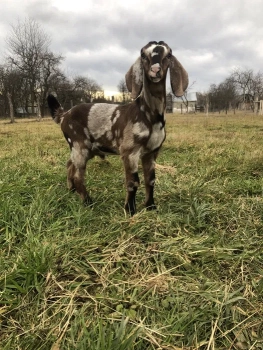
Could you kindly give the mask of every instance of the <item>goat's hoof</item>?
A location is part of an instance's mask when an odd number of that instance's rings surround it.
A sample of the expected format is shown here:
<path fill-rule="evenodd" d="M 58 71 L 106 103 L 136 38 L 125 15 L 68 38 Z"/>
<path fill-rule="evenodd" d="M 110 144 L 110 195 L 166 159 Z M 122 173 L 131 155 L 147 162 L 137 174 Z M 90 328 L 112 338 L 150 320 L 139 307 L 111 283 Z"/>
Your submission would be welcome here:
<path fill-rule="evenodd" d="M 136 210 L 133 206 L 133 208 L 129 206 L 128 202 L 126 205 L 125 203 L 125 209 L 126 213 L 130 215 L 130 216 L 134 216 L 136 212 Z"/>
<path fill-rule="evenodd" d="M 83 205 L 86 206 L 92 206 L 93 204 L 93 202 L 91 198 L 90 197 L 86 197 L 83 202 Z"/>
<path fill-rule="evenodd" d="M 157 208 L 155 204 L 149 204 L 151 205 L 146 205 L 146 210 L 148 211 L 157 210 Z"/>

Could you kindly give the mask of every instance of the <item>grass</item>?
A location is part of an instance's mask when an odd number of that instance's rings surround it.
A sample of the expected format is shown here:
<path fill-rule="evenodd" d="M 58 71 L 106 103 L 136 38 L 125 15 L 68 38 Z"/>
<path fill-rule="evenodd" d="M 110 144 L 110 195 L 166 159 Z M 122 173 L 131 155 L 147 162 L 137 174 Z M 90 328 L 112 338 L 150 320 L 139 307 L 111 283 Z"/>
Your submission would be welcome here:
<path fill-rule="evenodd" d="M 123 208 L 125 194 L 122 164 L 118 157 L 109 157 L 105 162 L 95 158 L 88 164 L 87 185 L 95 202 L 93 208 L 84 208 L 76 194 L 67 193 L 64 166 L 70 154 L 59 127 L 48 118 L 39 123 L 32 120 L 19 120 L 13 125 L 0 120 L 0 349 L 57 350 L 125 350 L 164 349 L 168 350 L 221 349 L 263 349 L 263 152 L 263 117 L 250 114 L 205 116 L 199 115 L 167 115 L 167 138 L 158 159 L 156 191 L 157 212 L 146 212 L 143 207 L 143 180 L 137 196 L 138 212 L 133 218 L 126 217 Z"/>

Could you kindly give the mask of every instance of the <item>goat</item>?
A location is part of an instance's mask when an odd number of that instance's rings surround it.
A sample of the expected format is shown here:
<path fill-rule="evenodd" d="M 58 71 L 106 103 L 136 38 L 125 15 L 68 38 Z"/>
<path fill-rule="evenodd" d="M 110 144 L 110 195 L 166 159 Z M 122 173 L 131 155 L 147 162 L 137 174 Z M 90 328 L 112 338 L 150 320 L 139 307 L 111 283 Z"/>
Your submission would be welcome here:
<path fill-rule="evenodd" d="M 144 176 L 144 181 L 146 193 L 145 205 L 148 210 L 156 209 L 154 201 L 155 167 L 155 161 L 166 136 L 164 115 L 166 104 L 166 76 L 169 67 L 172 92 L 178 97 L 183 95 L 188 85 L 188 77 L 187 73 L 178 60 L 173 56 L 170 47 L 164 42 L 151 41 L 141 49 L 141 55 L 130 68 L 125 77 L 127 87 L 134 101 L 126 105 L 95 103 L 83 103 L 75 106 L 68 111 L 64 112 L 62 107 L 58 101 L 53 95 L 49 95 L 47 99 L 49 108 L 54 121 L 59 124 L 71 150 L 71 156 L 67 164 L 67 182 L 69 190 L 76 190 L 85 204 L 90 205 L 92 201 L 85 186 L 84 181 L 87 161 L 97 155 L 103 158 L 107 153 L 120 155 L 124 164 L 126 183 L 126 191 L 125 210 L 133 216 L 136 211 L 135 196 L 139 185 L 138 164 L 141 159 Z"/>

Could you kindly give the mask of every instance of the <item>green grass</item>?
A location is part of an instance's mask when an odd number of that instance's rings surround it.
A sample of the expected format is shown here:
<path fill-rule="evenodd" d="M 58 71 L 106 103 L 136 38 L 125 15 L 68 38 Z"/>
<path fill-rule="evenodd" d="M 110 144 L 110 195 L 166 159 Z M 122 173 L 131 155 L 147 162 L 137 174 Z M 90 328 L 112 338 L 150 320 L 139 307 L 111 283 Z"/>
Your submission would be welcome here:
<path fill-rule="evenodd" d="M 143 181 L 137 196 L 138 213 L 132 218 L 126 217 L 123 208 L 125 194 L 122 164 L 118 157 L 110 157 L 105 161 L 95 159 L 89 162 L 86 182 L 95 204 L 91 209 L 83 207 L 78 196 L 67 191 L 65 165 L 70 153 L 58 126 L 49 119 L 38 122 L 30 120 L 19 120 L 13 125 L 0 120 L 0 348 L 4 350 L 14 349 L 29 350 L 76 350 L 213 349 L 263 349 L 263 127 L 263 118 L 252 114 L 228 115 L 199 115 L 167 115 L 167 138 L 157 161 L 156 201 L 158 212 L 145 212 L 143 205 L 144 196 Z"/>

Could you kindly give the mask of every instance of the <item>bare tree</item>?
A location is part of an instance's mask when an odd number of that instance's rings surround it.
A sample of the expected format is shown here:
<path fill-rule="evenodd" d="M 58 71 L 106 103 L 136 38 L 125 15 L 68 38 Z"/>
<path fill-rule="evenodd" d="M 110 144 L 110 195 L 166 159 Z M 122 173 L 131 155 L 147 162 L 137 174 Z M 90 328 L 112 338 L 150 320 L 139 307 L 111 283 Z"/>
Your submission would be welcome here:
<path fill-rule="evenodd" d="M 122 78 L 117 86 L 118 90 L 122 95 L 123 104 L 124 103 L 125 103 L 127 99 L 128 95 L 128 91 L 125 80 L 123 79 Z"/>
<path fill-rule="evenodd" d="M 227 115 L 228 109 L 233 109 L 235 114 L 235 109 L 239 107 L 244 108 L 249 108 L 253 110 L 259 104 L 254 102 L 263 99 L 263 73 L 259 72 L 255 74 L 252 69 L 244 69 L 236 68 L 224 81 L 217 85 L 215 84 L 211 84 L 209 89 L 205 94 L 198 93 L 199 98 L 204 100 L 207 94 L 209 98 L 209 106 L 210 110 L 214 111 L 218 111 L 220 113 L 223 109 Z"/>
<path fill-rule="evenodd" d="M 222 106 L 225 111 L 226 115 L 229 109 L 234 109 L 234 113 L 237 106 L 238 100 L 238 95 L 235 83 L 231 77 L 230 77 L 226 79 L 225 80 L 225 81 L 219 85 L 219 88 L 223 91 L 221 92 L 222 96 L 222 100 L 223 100 Z"/>
<path fill-rule="evenodd" d="M 237 91 L 240 96 L 240 101 L 243 105 L 243 109 L 244 108 L 246 103 L 251 103 L 253 99 L 252 96 L 252 92 L 251 90 L 253 78 L 253 71 L 252 69 L 248 69 L 242 70 L 239 68 L 235 68 L 230 77 L 233 82 L 235 83 Z"/>
<path fill-rule="evenodd" d="M 41 119 L 44 115 L 44 107 L 46 102 L 46 98 L 47 94 L 50 89 L 51 85 L 51 76 L 63 76 L 59 69 L 59 66 L 63 58 L 61 55 L 56 55 L 51 52 L 47 51 L 42 57 L 42 63 L 39 68 L 37 77 L 36 86 L 36 98 L 38 106 L 38 114 Z"/>
<path fill-rule="evenodd" d="M 10 115 L 11 123 L 14 123 L 15 122 L 14 113 L 14 109 L 12 99 L 11 93 L 9 92 L 7 92 L 7 96 L 10 110 Z"/>
<path fill-rule="evenodd" d="M 81 101 L 82 102 L 92 102 L 93 99 L 96 98 L 97 93 L 102 91 L 102 89 L 100 85 L 94 80 L 83 76 L 76 76 L 73 80 L 72 87 L 73 85 L 73 90 L 77 95 L 77 96 Z"/>
<path fill-rule="evenodd" d="M 29 107 L 28 102 L 30 103 L 31 111 L 34 114 L 37 101 L 42 105 L 42 116 L 44 102 L 49 86 L 48 82 L 50 77 L 57 69 L 63 57 L 59 55 L 55 55 L 49 50 L 50 40 L 47 34 L 43 31 L 38 23 L 32 19 L 27 19 L 24 23 L 18 22 L 16 26 L 12 26 L 12 30 L 6 41 L 9 53 L 8 60 L 11 66 L 20 71 L 24 78 L 24 87 L 27 92 L 26 101 L 26 107 Z"/>
<path fill-rule="evenodd" d="M 70 79 L 64 76 L 64 80 L 58 77 L 55 79 L 57 80 L 56 84 L 53 84 L 53 91 L 56 91 L 58 97 L 62 103 L 65 108 L 70 108 L 74 105 L 83 102 L 91 102 L 99 96 L 104 95 L 103 91 L 101 87 L 95 80 L 79 75 Z"/>
<path fill-rule="evenodd" d="M 189 103 L 188 96 L 190 91 L 193 87 L 196 82 L 197 81 L 193 81 L 192 83 L 188 85 L 188 87 L 185 91 L 183 96 L 181 97 L 182 101 L 186 108 L 187 114 L 188 112 L 189 107 Z"/>
<path fill-rule="evenodd" d="M 0 68 L 0 83 L 1 99 L 1 103 L 2 109 L 1 114 L 5 115 L 9 112 L 11 123 L 15 122 L 15 112 L 21 103 L 23 96 L 23 88 L 22 90 L 23 83 L 23 78 L 21 74 L 18 70 L 11 69 L 6 65 L 2 65 Z M 21 87 L 18 89 L 17 87 Z"/>
<path fill-rule="evenodd" d="M 220 113 L 223 109 L 227 115 L 228 110 L 231 108 L 235 109 L 238 101 L 238 93 L 236 88 L 236 84 L 232 77 L 230 77 L 226 79 L 221 83 L 217 85 L 215 84 L 211 84 L 208 93 L 209 106 L 212 111 L 217 111 Z"/>
<path fill-rule="evenodd" d="M 242 107 L 244 108 L 247 106 L 252 109 L 255 107 L 254 102 L 257 98 L 262 99 L 263 97 L 263 74 L 259 71 L 255 74 L 252 69 L 248 69 L 242 70 L 238 68 L 233 71 L 230 77 L 236 85 L 236 89 L 239 95 L 239 102 L 242 103 Z"/>

